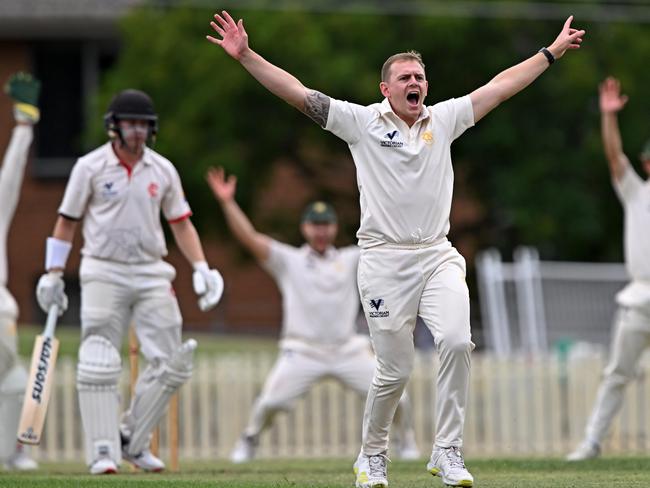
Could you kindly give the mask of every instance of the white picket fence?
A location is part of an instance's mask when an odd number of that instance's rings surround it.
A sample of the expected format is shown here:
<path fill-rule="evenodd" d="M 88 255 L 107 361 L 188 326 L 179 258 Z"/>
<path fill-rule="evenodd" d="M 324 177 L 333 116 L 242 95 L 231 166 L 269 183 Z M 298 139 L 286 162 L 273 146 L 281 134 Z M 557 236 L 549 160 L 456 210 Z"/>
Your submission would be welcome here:
<path fill-rule="evenodd" d="M 471 392 L 465 432 L 465 452 L 470 457 L 561 456 L 578 443 L 595 396 L 604 360 L 598 354 L 565 362 L 553 357 L 498 359 L 489 355 L 473 354 Z M 197 358 L 193 379 L 181 390 L 179 416 L 179 447 L 181 460 L 210 460 L 227 458 L 246 421 L 252 404 L 274 359 L 272 354 L 239 354 Z M 330 379 L 322 382 L 300 401 L 291 413 L 279 415 L 273 428 L 263 434 L 259 451 L 260 458 L 354 457 L 359 448 L 363 400 Z M 83 459 L 80 418 L 75 388 L 75 363 L 69 358 L 63 358 L 57 363 L 56 388 L 51 399 L 43 443 L 32 452 L 37 459 L 52 461 L 78 461 Z M 604 449 L 609 453 L 646 453 L 650 446 L 650 364 L 644 360 L 643 375 L 629 386 L 623 410 L 617 419 Z M 434 421 L 435 381 L 437 361 L 433 355 L 420 353 L 417 358 L 415 370 L 409 386 L 418 441 L 423 454 L 429 452 L 435 428 Z M 167 430 L 164 425 L 161 429 L 161 452 L 163 459 L 167 454 Z M 122 386 L 124 404 L 128 399 L 128 378 L 125 370 Z"/>

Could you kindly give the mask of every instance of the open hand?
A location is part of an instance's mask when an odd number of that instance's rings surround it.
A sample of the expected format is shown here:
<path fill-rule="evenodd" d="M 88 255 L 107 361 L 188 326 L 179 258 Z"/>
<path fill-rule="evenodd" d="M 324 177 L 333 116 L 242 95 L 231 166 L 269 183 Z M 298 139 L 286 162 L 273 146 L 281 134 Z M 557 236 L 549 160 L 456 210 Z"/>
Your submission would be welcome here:
<path fill-rule="evenodd" d="M 235 175 L 231 175 L 226 178 L 224 169 L 221 167 L 213 168 L 215 167 L 209 169 L 206 175 L 206 180 L 216 198 L 221 202 L 225 202 L 234 199 L 236 188 L 237 178 Z"/>
<path fill-rule="evenodd" d="M 242 55 L 248 48 L 248 36 L 243 25 L 243 20 L 240 18 L 236 24 L 233 18 L 224 10 L 220 16 L 217 12 L 214 16 L 215 21 L 210 22 L 211 26 L 222 39 L 219 39 L 212 36 L 206 36 L 207 40 L 222 47 L 234 59 L 239 60 Z"/>
<path fill-rule="evenodd" d="M 599 104 L 601 113 L 615 113 L 619 111 L 624 107 L 628 100 L 627 95 L 621 95 L 620 88 L 620 83 L 618 79 L 610 76 L 603 81 L 599 86 Z"/>
<path fill-rule="evenodd" d="M 563 56 L 566 51 L 570 49 L 579 49 L 585 34 L 585 30 L 579 30 L 571 27 L 571 23 L 573 20 L 573 16 L 570 16 L 565 22 L 561 31 L 553 43 L 548 48 L 557 60 L 558 59 Z"/>

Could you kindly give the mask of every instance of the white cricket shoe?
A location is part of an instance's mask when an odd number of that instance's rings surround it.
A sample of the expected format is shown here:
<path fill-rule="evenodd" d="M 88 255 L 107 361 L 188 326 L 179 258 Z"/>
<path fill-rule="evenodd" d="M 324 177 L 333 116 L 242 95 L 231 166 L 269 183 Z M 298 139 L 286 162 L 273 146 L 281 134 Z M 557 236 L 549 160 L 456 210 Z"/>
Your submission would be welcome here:
<path fill-rule="evenodd" d="M 462 454 L 459 448 L 454 446 L 447 448 L 435 447 L 432 453 L 430 460 L 427 465 L 427 469 L 433 476 L 440 476 L 446 485 L 456 487 L 473 487 L 473 477 L 466 468 Z"/>
<path fill-rule="evenodd" d="M 594 459 L 600 455 L 601 451 L 599 444 L 586 440 L 585 439 L 573 452 L 566 456 L 566 460 L 571 462 L 588 460 L 589 459 Z"/>
<path fill-rule="evenodd" d="M 93 462 L 93 463 L 90 467 L 90 474 L 96 475 L 105 474 L 113 474 L 117 473 L 118 469 L 116 463 L 111 459 L 107 457 L 101 457 Z"/>
<path fill-rule="evenodd" d="M 242 435 L 237 442 L 230 456 L 230 462 L 238 464 L 249 462 L 254 459 L 257 445 L 255 437 Z"/>
<path fill-rule="evenodd" d="M 421 453 L 415 441 L 414 436 L 408 436 L 405 440 L 397 449 L 397 457 L 398 459 L 407 461 L 412 460 L 417 460 L 421 458 Z"/>
<path fill-rule="evenodd" d="M 159 458 L 152 454 L 148 448 L 136 455 L 129 454 L 126 450 L 121 451 L 123 459 L 129 462 L 138 468 L 148 472 L 162 472 L 165 468 L 165 464 Z"/>
<path fill-rule="evenodd" d="M 33 459 L 27 455 L 23 448 L 22 444 L 19 444 L 16 449 L 15 453 L 4 462 L 4 467 L 6 470 L 25 471 L 30 471 L 38 469 L 38 463 Z"/>
<path fill-rule="evenodd" d="M 387 463 L 390 461 L 385 454 L 380 454 L 368 456 L 362 453 L 360 453 L 353 466 L 353 470 L 356 476 L 355 488 L 376 488 L 388 486 L 387 473 Z"/>

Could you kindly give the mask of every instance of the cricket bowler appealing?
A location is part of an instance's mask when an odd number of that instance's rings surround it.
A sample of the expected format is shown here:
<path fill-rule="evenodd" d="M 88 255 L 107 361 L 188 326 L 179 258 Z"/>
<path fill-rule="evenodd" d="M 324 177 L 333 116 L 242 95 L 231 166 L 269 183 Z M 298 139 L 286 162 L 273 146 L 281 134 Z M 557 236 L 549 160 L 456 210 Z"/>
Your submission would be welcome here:
<path fill-rule="evenodd" d="M 359 251 L 357 245 L 337 248 L 333 245 L 338 231 L 338 221 L 334 208 L 326 202 L 313 202 L 305 210 L 299 227 L 306 243 L 298 248 L 279 242 L 256 230 L 235 200 L 236 178 L 233 174 L 226 179 L 223 168 L 213 168 L 208 173 L 207 180 L 225 215 L 227 224 L 239 242 L 251 252 L 258 262 L 275 280 L 282 294 L 283 312 L 282 334 L 279 357 L 265 382 L 262 392 L 256 400 L 246 428 L 231 455 L 231 461 L 238 463 L 253 460 L 261 431 L 270 426 L 277 411 L 287 410 L 321 378 L 332 377 L 365 397 L 371 384 L 376 363 L 367 336 L 356 333 L 356 321 L 359 311 L 359 298 L 356 285 L 356 279 Z M 394 426 L 397 433 L 393 451 L 400 459 L 416 459 L 420 457 L 415 438 L 408 399 L 404 394 L 399 404 Z"/>
<path fill-rule="evenodd" d="M 295 77 L 267 61 L 249 47 L 247 34 L 241 19 L 236 23 L 226 11 L 215 15 L 211 26 L 220 38 L 208 36 L 209 41 L 219 46 L 270 91 L 301 111 L 348 144 L 356 167 L 362 220 L 357 235 L 361 249 L 358 271 L 358 285 L 377 359 L 377 367 L 367 399 L 363 423 L 362 448 L 354 466 L 357 488 L 387 487 L 387 453 L 389 429 L 400 397 L 410 376 L 414 362 L 413 332 L 417 316 L 421 317 L 434 337 L 440 361 L 437 383 L 436 414 L 436 436 L 427 470 L 449 486 L 473 486 L 473 477 L 466 468 L 461 450 L 469 383 L 471 340 L 469 316 L 469 294 L 465 279 L 465 261 L 447 239 L 453 187 L 451 148 L 453 141 L 500 104 L 528 86 L 569 49 L 579 49 L 585 31 L 571 28 L 572 16 L 568 18 L 554 42 L 518 64 L 507 69 L 468 95 L 427 106 L 423 104 L 429 88 L 421 56 L 415 52 L 399 53 L 388 58 L 381 71 L 380 91 L 384 98 L 383 102 L 364 106 L 335 99 L 306 87 Z"/>
<path fill-rule="evenodd" d="M 199 307 L 205 311 L 217 305 L 223 292 L 223 280 L 217 270 L 209 270 L 198 235 L 190 219 L 191 211 L 182 189 L 179 176 L 172 163 L 148 147 L 158 133 L 158 119 L 151 98 L 142 91 L 128 89 L 114 96 L 103 119 L 110 141 L 77 160 L 70 175 L 53 233 L 46 243 L 46 273 L 40 279 L 36 291 L 39 304 L 46 311 L 55 302 L 63 311 L 68 306 L 62 277 L 78 222 L 83 219 L 83 244 L 80 271 L 81 297 L 81 342 L 78 361 L 77 386 L 84 433 L 86 461 L 91 474 L 115 473 L 122 458 L 147 471 L 161 471 L 165 465 L 149 451 L 150 434 L 162 416 L 173 393 L 190 378 L 192 371 L 194 340 L 181 345 L 182 318 L 172 285 L 176 270 L 161 258 L 168 254 L 159 216 L 161 212 L 169 224 L 177 245 L 194 269 L 193 279 L 195 292 L 199 295 Z M 122 365 L 119 351 L 125 334 L 131 322 L 135 324 L 135 331 L 148 365 L 139 375 L 131 403 L 120 424 L 118 386 Z"/>

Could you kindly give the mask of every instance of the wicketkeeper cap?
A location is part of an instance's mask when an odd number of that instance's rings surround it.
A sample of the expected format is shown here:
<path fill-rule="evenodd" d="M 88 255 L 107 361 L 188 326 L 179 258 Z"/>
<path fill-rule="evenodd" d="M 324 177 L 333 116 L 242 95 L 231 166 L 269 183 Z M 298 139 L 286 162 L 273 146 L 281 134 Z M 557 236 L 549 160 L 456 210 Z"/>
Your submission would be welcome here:
<path fill-rule="evenodd" d="M 322 201 L 317 201 L 309 204 L 304 210 L 301 221 L 303 222 L 320 223 L 337 223 L 337 216 L 333 207 L 329 204 Z"/>

